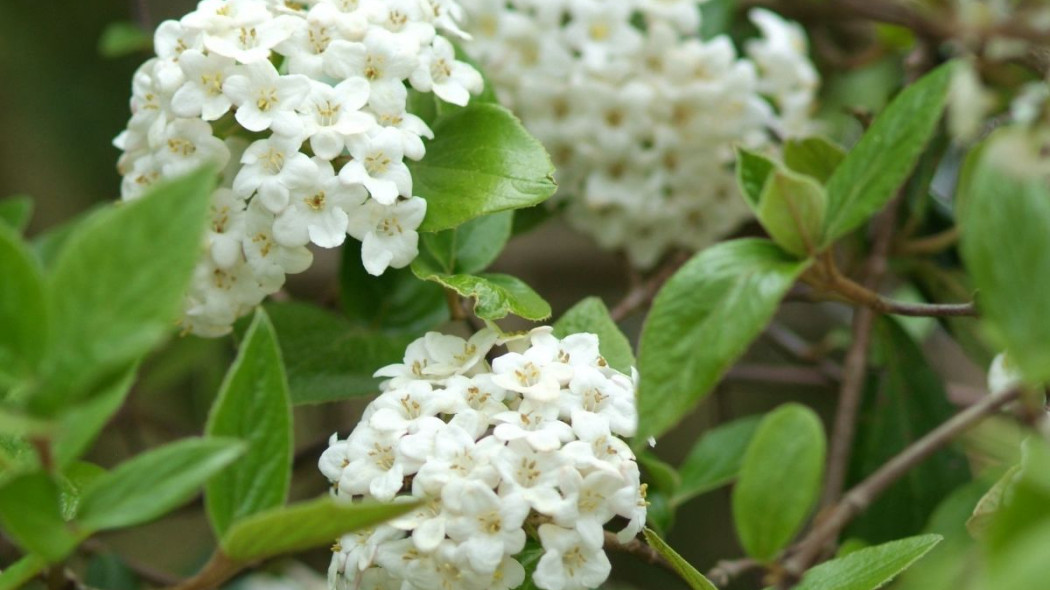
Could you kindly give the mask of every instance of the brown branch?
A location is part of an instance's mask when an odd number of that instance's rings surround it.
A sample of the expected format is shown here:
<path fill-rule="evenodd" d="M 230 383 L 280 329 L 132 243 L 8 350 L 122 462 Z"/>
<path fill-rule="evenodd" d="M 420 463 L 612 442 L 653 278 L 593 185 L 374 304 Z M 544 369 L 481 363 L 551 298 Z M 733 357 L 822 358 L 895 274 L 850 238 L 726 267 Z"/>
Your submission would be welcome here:
<path fill-rule="evenodd" d="M 218 588 L 224 583 L 239 573 L 246 565 L 233 561 L 219 550 L 216 550 L 205 566 L 194 576 L 167 588 L 167 590 L 212 590 Z"/>
<path fill-rule="evenodd" d="M 838 382 L 842 380 L 843 374 L 842 367 L 830 359 L 826 358 L 822 351 L 816 346 L 808 342 L 787 327 L 774 320 L 766 328 L 765 335 L 775 346 L 799 361 L 815 365 L 825 377 L 832 381 Z"/>
<path fill-rule="evenodd" d="M 877 497 L 906 473 L 983 419 L 1020 397 L 1020 388 L 987 395 L 976 404 L 960 412 L 891 459 L 871 475 L 846 493 L 842 500 L 819 516 L 815 525 L 783 562 L 783 571 L 787 577 L 778 584 L 778 588 L 788 588 L 802 577 L 803 573 L 817 560 L 827 545 L 835 540 L 843 528 L 854 518 L 870 506 Z"/>
<path fill-rule="evenodd" d="M 619 322 L 625 319 L 638 310 L 650 304 L 662 287 L 690 257 L 685 253 L 676 253 L 664 265 L 643 281 L 632 287 L 622 300 L 611 309 L 610 316 L 614 321 Z"/>
<path fill-rule="evenodd" d="M 677 570 L 659 553 L 647 544 L 636 538 L 631 540 L 626 543 L 621 543 L 617 538 L 616 534 L 609 531 L 604 531 L 604 547 L 607 549 L 633 555 L 650 564 L 659 566 L 678 575 Z"/>
<path fill-rule="evenodd" d="M 884 314 L 898 315 L 916 317 L 977 317 L 979 313 L 974 302 L 942 304 L 932 304 L 903 302 L 890 299 L 879 294 L 867 287 L 859 284 L 840 274 L 835 274 L 830 279 L 815 285 L 821 288 L 829 290 L 842 297 L 848 302 L 865 307 Z"/>
<path fill-rule="evenodd" d="M 716 565 L 706 576 L 710 581 L 719 586 L 725 586 L 729 584 L 731 580 L 745 573 L 762 567 L 761 563 L 753 559 L 747 558 L 733 560 L 720 560 Z"/>
<path fill-rule="evenodd" d="M 953 226 L 952 228 L 933 235 L 903 242 L 897 245 L 894 249 L 894 254 L 906 256 L 911 255 L 928 255 L 940 253 L 954 246 L 958 241 L 960 237 L 960 233 L 957 226 Z"/>

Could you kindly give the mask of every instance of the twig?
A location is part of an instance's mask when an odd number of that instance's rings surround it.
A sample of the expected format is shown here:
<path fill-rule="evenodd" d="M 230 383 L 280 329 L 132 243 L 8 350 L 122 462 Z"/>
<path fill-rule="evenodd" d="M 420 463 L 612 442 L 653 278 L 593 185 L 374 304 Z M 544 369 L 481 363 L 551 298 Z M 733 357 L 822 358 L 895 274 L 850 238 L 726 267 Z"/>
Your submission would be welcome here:
<path fill-rule="evenodd" d="M 901 255 L 927 255 L 940 253 L 953 246 L 958 242 L 960 235 L 959 229 L 956 225 L 951 228 L 933 235 L 904 242 L 897 245 L 894 249 L 894 254 Z"/>
<path fill-rule="evenodd" d="M 818 368 L 814 367 L 783 365 L 739 364 L 726 371 L 725 379 L 791 385 L 824 387 L 832 385 L 836 382 Z"/>
<path fill-rule="evenodd" d="M 610 312 L 611 318 L 617 322 L 624 320 L 637 310 L 651 303 L 661 288 L 689 258 L 686 253 L 678 253 L 670 258 L 666 263 L 651 276 L 632 287 L 622 300 L 614 306 Z"/>
<path fill-rule="evenodd" d="M 863 307 L 856 310 L 853 318 L 852 331 L 853 338 L 844 362 L 843 375 L 830 444 L 827 474 L 821 502 L 821 506 L 829 506 L 838 501 L 844 487 L 856 429 L 856 425 L 867 369 L 868 353 L 876 311 L 870 307 Z M 875 224 L 875 237 L 865 271 L 865 289 L 872 292 L 878 288 L 886 271 L 888 255 L 901 199 L 897 197 L 877 218 Z M 831 277 L 842 278 L 830 254 L 824 258 Z"/>
<path fill-rule="evenodd" d="M 874 473 L 846 493 L 838 503 L 819 517 L 814 527 L 796 546 L 794 550 L 783 563 L 783 570 L 787 577 L 779 583 L 778 588 L 789 588 L 814 563 L 828 543 L 832 542 L 851 520 L 866 509 L 883 492 L 905 474 L 979 421 L 1020 397 L 1021 389 L 1012 389 L 988 395 L 976 404 L 960 412 L 891 459 Z"/>
<path fill-rule="evenodd" d="M 121 563 L 145 581 L 153 585 L 162 587 L 173 586 L 181 582 L 179 577 L 123 555 L 118 555 Z M 92 538 L 81 544 L 80 549 L 91 555 L 98 555 L 116 553 L 100 540 Z"/>
<path fill-rule="evenodd" d="M 216 550 L 205 566 L 195 575 L 180 583 L 170 586 L 166 590 L 212 590 L 219 587 L 225 582 L 232 578 L 244 568 L 245 564 L 235 562 L 220 551 Z"/>
<path fill-rule="evenodd" d="M 837 382 L 842 380 L 843 372 L 842 367 L 833 361 L 825 357 L 817 347 L 803 339 L 787 327 L 774 320 L 767 326 L 765 334 L 773 344 L 797 360 L 808 363 L 815 364 L 822 374 L 829 379 Z"/>
<path fill-rule="evenodd" d="M 622 543 L 617 539 L 616 534 L 609 531 L 604 531 L 604 547 L 610 550 L 630 554 L 635 556 L 650 564 L 657 565 L 674 573 L 677 575 L 677 570 L 660 554 L 654 549 L 645 543 L 636 538 L 631 540 L 626 543 Z"/>
<path fill-rule="evenodd" d="M 903 302 L 890 299 L 883 296 L 864 286 L 859 284 L 837 273 L 828 281 L 818 286 L 831 290 L 844 298 L 849 302 L 857 304 L 885 314 L 919 317 L 977 317 L 979 313 L 974 302 L 943 304 L 930 304 Z"/>
<path fill-rule="evenodd" d="M 731 580 L 747 572 L 762 567 L 761 563 L 753 559 L 747 558 L 733 560 L 720 560 L 713 569 L 710 570 L 706 577 L 719 586 L 725 586 L 729 584 Z"/>

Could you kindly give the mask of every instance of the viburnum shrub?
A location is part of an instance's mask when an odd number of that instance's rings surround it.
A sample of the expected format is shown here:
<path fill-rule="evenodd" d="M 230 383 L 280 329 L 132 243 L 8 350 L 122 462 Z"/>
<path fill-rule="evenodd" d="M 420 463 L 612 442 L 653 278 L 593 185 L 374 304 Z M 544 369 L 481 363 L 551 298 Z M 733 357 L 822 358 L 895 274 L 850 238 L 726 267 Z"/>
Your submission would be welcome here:
<path fill-rule="evenodd" d="M 33 203 L 25 197 L 0 200 L 0 588 L 92 588 L 413 590 L 691 588 L 987 590 L 1044 588 L 1050 532 L 1050 427 L 1045 396 L 1050 370 L 1050 87 L 1046 82 L 1049 10 L 1043 3 L 776 2 L 762 8 L 726 0 L 206 0 L 151 32 L 117 22 L 100 41 L 104 53 L 150 55 L 132 78 L 131 120 L 118 138 L 121 197 L 63 226 L 25 236 Z M 595 256 L 550 219 L 560 217 L 621 256 L 622 282 L 604 284 Z M 501 269 L 528 267 L 543 294 Z M 342 263 L 311 264 L 322 250 L 338 250 Z M 11 29 L 11 47 L 31 46 L 33 35 Z M 38 145 L 35 134 L 4 155 Z"/>

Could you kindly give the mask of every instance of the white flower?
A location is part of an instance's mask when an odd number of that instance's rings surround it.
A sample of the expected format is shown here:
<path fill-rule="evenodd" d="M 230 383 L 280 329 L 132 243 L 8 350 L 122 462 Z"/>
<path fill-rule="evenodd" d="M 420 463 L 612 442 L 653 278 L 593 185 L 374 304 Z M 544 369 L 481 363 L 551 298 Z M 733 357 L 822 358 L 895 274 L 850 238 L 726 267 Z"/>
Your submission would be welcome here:
<path fill-rule="evenodd" d="M 388 390 L 372 402 L 371 406 L 374 410 L 369 420 L 371 426 L 379 430 L 395 432 L 400 434 L 417 432 L 421 421 L 449 412 L 453 399 L 442 390 L 434 391 L 431 385 L 424 381 L 413 381 L 400 388 Z"/>
<path fill-rule="evenodd" d="M 555 513 L 562 505 L 563 499 L 556 489 L 558 482 L 558 470 L 564 466 L 565 460 L 559 453 L 551 451 L 538 451 L 522 441 L 514 441 L 505 446 L 494 459 L 494 463 L 502 478 L 500 489 L 501 494 L 519 494 L 536 510 L 545 514 Z"/>
<path fill-rule="evenodd" d="M 381 128 L 372 135 L 356 136 L 347 140 L 347 146 L 353 159 L 344 166 L 339 174 L 341 180 L 348 184 L 360 184 L 366 187 L 373 199 L 384 205 L 393 205 L 399 196 L 410 197 L 412 190 L 412 176 L 403 161 L 404 154 L 401 137 L 397 131 L 389 128 Z"/>
<path fill-rule="evenodd" d="M 299 124 L 295 112 L 308 96 L 311 86 L 309 78 L 299 75 L 281 76 L 269 61 L 262 61 L 243 66 L 238 73 L 228 76 L 222 89 L 237 107 L 236 119 L 246 130 L 258 132 L 273 128 L 276 133 L 288 134 Z"/>
<path fill-rule="evenodd" d="M 322 83 L 312 82 L 311 91 L 301 108 L 303 115 L 303 134 L 310 138 L 311 148 L 318 157 L 330 160 L 343 154 L 348 137 L 368 131 L 376 124 L 373 116 L 360 110 L 368 100 L 369 87 L 362 79 L 352 78 L 340 83 L 334 87 Z"/>
<path fill-rule="evenodd" d="M 509 390 L 519 392 L 527 398 L 540 402 L 550 402 L 558 399 L 563 383 L 569 380 L 572 374 L 572 369 L 560 362 L 552 362 L 551 351 L 540 348 L 531 348 L 523 354 L 511 353 L 501 356 L 493 362 L 494 380 L 496 384 Z"/>
<path fill-rule="evenodd" d="M 611 564 L 601 547 L 589 545 L 576 531 L 549 524 L 539 526 L 539 535 L 545 552 L 537 564 L 533 579 L 537 586 L 546 590 L 579 590 L 597 587 L 606 580 L 611 570 Z"/>
<path fill-rule="evenodd" d="M 177 119 L 166 127 L 160 143 L 163 147 L 157 150 L 157 156 L 164 176 L 171 177 L 188 173 L 209 162 L 221 168 L 225 166 L 230 155 L 226 145 L 212 134 L 211 126 L 202 120 L 194 119 Z"/>
<path fill-rule="evenodd" d="M 989 368 L 988 373 L 987 384 L 989 392 L 994 393 L 1001 393 L 1017 387 L 1023 383 L 1023 377 L 1016 367 L 1011 361 L 1006 353 L 1000 353 L 993 360 Z"/>
<path fill-rule="evenodd" d="M 301 142 L 296 139 L 273 135 L 270 139 L 259 140 L 250 145 L 241 159 L 243 166 L 234 180 L 233 190 L 246 198 L 257 191 L 263 205 L 273 213 L 281 213 L 289 204 L 292 189 L 308 190 L 316 181 L 319 173 L 317 163 L 299 151 Z"/>
<path fill-rule="evenodd" d="M 575 528 L 584 542 L 594 547 L 601 547 L 603 543 L 603 525 L 615 516 L 617 512 L 612 501 L 622 489 L 630 487 L 617 472 L 602 470 L 595 470 L 583 477 L 576 469 L 564 469 L 560 471 L 559 487 L 568 501 L 554 517 L 555 524 L 569 528 Z"/>
<path fill-rule="evenodd" d="M 315 159 L 317 173 L 305 184 L 290 190 L 290 203 L 278 216 L 274 224 L 274 236 L 282 245 L 290 247 L 303 246 L 311 242 L 322 248 L 335 248 L 344 242 L 349 219 L 347 212 L 359 206 L 367 197 L 363 188 L 345 185 L 339 181 L 329 163 L 321 159 Z"/>
<path fill-rule="evenodd" d="M 420 66 L 411 74 L 410 81 L 415 89 L 424 92 L 432 92 L 447 102 L 462 106 L 466 105 L 471 95 L 479 93 L 484 85 L 480 73 L 467 63 L 456 61 L 453 45 L 444 37 L 436 37 L 428 50 L 424 50 L 420 57 Z"/>
<path fill-rule="evenodd" d="M 180 56 L 179 63 L 186 81 L 174 94 L 171 101 L 172 112 L 179 117 L 200 117 L 206 121 L 214 121 L 226 114 L 232 106 L 230 99 L 222 90 L 226 77 L 236 63 L 233 59 L 216 54 L 205 54 L 196 50 L 187 50 Z"/>
<path fill-rule="evenodd" d="M 623 376 L 608 378 L 595 368 L 584 366 L 577 366 L 569 386 L 570 395 L 562 396 L 560 403 L 563 414 L 572 417 L 574 422 L 578 419 L 577 412 L 585 412 L 595 414 L 607 420 L 613 433 L 623 436 L 633 436 L 637 428 L 637 416 L 633 396 L 634 385 Z"/>
<path fill-rule="evenodd" d="M 402 486 L 405 473 L 402 465 L 397 459 L 396 449 L 398 438 L 395 434 L 369 428 L 358 428 L 348 439 L 346 449 L 350 462 L 343 471 L 338 483 L 340 492 L 350 495 L 369 494 L 380 501 L 391 501 Z"/>
<path fill-rule="evenodd" d="M 400 132 L 404 156 L 413 160 L 419 160 L 425 155 L 425 147 L 421 138 L 434 138 L 433 133 L 422 119 L 406 111 L 407 95 L 407 89 L 402 85 L 392 85 L 378 88 L 373 88 L 368 101 L 368 107 L 379 125 Z"/>
<path fill-rule="evenodd" d="M 451 424 L 435 436 L 432 454 L 418 471 L 413 482 L 413 493 L 420 494 L 438 495 L 442 489 L 457 481 L 471 480 L 484 483 L 490 488 L 494 488 L 498 483 L 499 475 L 492 463 L 494 456 L 504 446 L 496 438 L 488 437 L 477 440 L 475 435 L 455 424 Z"/>
<path fill-rule="evenodd" d="M 531 507 L 522 498 L 513 494 L 497 496 L 491 487 L 477 482 L 457 482 L 446 487 L 442 495 L 443 502 L 455 514 L 446 525 L 448 536 L 461 544 L 462 551 L 473 568 L 480 572 L 491 573 L 499 566 L 505 554 L 513 555 L 521 551 L 525 544 L 526 536 L 522 526 Z"/>
<path fill-rule="evenodd" d="M 378 276 L 390 267 L 401 268 L 408 265 L 418 254 L 418 235 L 416 231 L 425 216 L 426 203 L 422 198 L 412 197 L 411 199 L 399 201 L 390 206 L 386 206 L 373 199 L 367 201 L 352 213 L 348 230 L 349 234 L 362 242 L 362 261 L 365 268 L 369 273 Z"/>
<path fill-rule="evenodd" d="M 499 439 L 507 442 L 522 439 L 538 451 L 553 451 L 559 448 L 563 442 L 573 439 L 572 427 L 558 419 L 559 412 L 556 405 L 540 403 L 526 398 L 515 411 L 502 412 L 492 417 L 497 424 L 492 434 Z"/>
<path fill-rule="evenodd" d="M 325 54 L 325 73 L 337 79 L 347 79 L 353 77 L 365 78 L 373 88 L 400 83 L 409 77 L 418 64 L 418 59 L 415 54 L 418 48 L 405 46 L 396 35 L 384 29 L 370 29 L 362 42 L 333 41 Z"/>

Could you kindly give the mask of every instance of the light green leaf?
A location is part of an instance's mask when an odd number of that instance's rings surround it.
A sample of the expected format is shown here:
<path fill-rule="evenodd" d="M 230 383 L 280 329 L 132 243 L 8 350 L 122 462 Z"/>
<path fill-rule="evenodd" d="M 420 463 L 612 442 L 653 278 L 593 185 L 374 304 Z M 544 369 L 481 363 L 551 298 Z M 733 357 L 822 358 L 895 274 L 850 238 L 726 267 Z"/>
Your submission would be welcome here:
<path fill-rule="evenodd" d="M 826 246 L 859 226 L 887 203 L 904 183 L 935 130 L 944 107 L 953 64 L 948 63 L 928 74 L 902 91 L 874 121 L 868 130 L 836 169 L 827 182 L 828 204 L 824 228 L 822 246 Z"/>
<path fill-rule="evenodd" d="M 764 418 L 746 451 L 732 498 L 732 509 L 737 532 L 744 550 L 754 558 L 764 562 L 772 560 L 794 537 L 807 519 L 819 496 L 825 457 L 825 435 L 820 419 L 812 410 L 799 404 L 789 403 L 779 407 Z"/>
<path fill-rule="evenodd" d="M 474 312 L 480 319 L 495 320 L 503 318 L 512 313 L 525 319 L 534 320 L 541 320 L 551 316 L 551 309 L 548 303 L 526 284 L 521 280 L 509 275 L 488 273 L 475 276 L 462 274 L 452 275 L 441 273 L 425 260 L 417 259 L 412 265 L 412 270 L 419 278 L 440 284 L 464 297 L 470 297 L 475 300 Z"/>
<path fill-rule="evenodd" d="M 745 200 L 752 210 L 757 212 L 761 200 L 761 196 L 768 178 L 778 167 L 777 163 L 762 154 L 738 147 L 736 171 L 738 185 Z"/>
<path fill-rule="evenodd" d="M 813 178 L 822 184 L 828 181 L 834 171 L 841 163 L 845 157 L 846 153 L 840 146 L 823 137 L 814 136 L 802 139 L 789 139 L 784 143 L 783 150 L 784 163 L 790 170 Z"/>
<path fill-rule="evenodd" d="M 98 478 L 85 490 L 81 500 L 79 521 L 85 529 L 95 531 L 128 527 L 156 519 L 191 499 L 210 478 L 229 465 L 246 450 L 243 442 L 231 439 L 205 438 L 190 438 L 166 445 L 139 455 L 121 464 L 105 475 Z"/>
<path fill-rule="evenodd" d="M 769 174 L 762 193 L 757 213 L 760 222 L 776 243 L 789 252 L 799 256 L 810 256 L 816 254 L 820 238 L 827 197 L 823 187 L 813 178 L 783 169 L 778 169 Z"/>
<path fill-rule="evenodd" d="M 142 356 L 174 328 L 194 268 L 199 257 L 211 193 L 216 177 L 209 167 L 161 186 L 135 201 L 116 203 L 84 220 L 70 235 L 56 261 L 47 286 L 47 302 L 50 309 L 53 344 L 48 367 L 53 379 L 44 395 L 38 396 L 37 408 L 47 412 L 85 396 L 84 387 L 120 365 Z"/>
<path fill-rule="evenodd" d="M 80 461 L 72 464 L 65 469 L 59 481 L 60 493 L 60 506 L 63 519 L 67 521 L 73 520 L 78 512 L 83 490 L 98 478 L 106 473 L 105 469 L 92 463 Z"/>
<path fill-rule="evenodd" d="M 134 364 L 129 370 L 117 374 L 111 381 L 106 383 L 88 399 L 60 412 L 57 418 L 58 426 L 52 442 L 52 451 L 55 462 L 62 469 L 81 456 L 90 446 L 109 420 L 122 406 L 135 380 L 138 365 Z"/>
<path fill-rule="evenodd" d="M 889 542 L 879 545 L 858 550 L 844 557 L 821 564 L 808 571 L 795 589 L 800 590 L 877 590 L 890 582 L 899 574 L 923 556 L 942 540 L 941 535 L 923 535 Z M 995 586 L 999 588 L 1021 588 L 1021 586 Z"/>
<path fill-rule="evenodd" d="M 496 212 L 533 206 L 545 200 L 555 193 L 556 187 L 553 177 L 554 168 L 543 146 L 527 132 L 516 117 L 503 107 L 489 103 L 477 103 L 438 118 L 432 127 L 436 138 L 428 143 L 426 156 L 419 162 L 409 162 L 416 194 L 427 200 L 427 214 L 420 231 L 436 231 L 453 228 L 473 218 Z"/>
<path fill-rule="evenodd" d="M 692 590 L 718 590 L 711 582 L 683 558 L 651 529 L 647 528 L 643 531 L 648 544 L 669 562 L 673 568 Z"/>
<path fill-rule="evenodd" d="M 514 213 L 510 210 L 473 219 L 455 228 L 439 232 L 421 235 L 427 253 L 443 272 L 449 274 L 472 274 L 484 270 L 499 256 L 511 235 Z"/>
<path fill-rule="evenodd" d="M 34 204 L 32 198 L 24 195 L 18 195 L 0 200 L 0 223 L 6 224 L 17 232 L 20 233 L 24 231 L 32 216 Z"/>
<path fill-rule="evenodd" d="M 407 346 L 416 338 L 412 335 L 390 335 L 353 326 L 345 319 L 318 307 L 301 303 L 267 304 L 266 309 L 277 334 L 288 379 L 292 403 L 296 405 L 318 403 L 374 394 L 378 393 L 379 380 L 371 376 L 378 368 L 402 361 Z"/>
<path fill-rule="evenodd" d="M 107 58 L 117 58 L 140 52 L 151 50 L 153 46 L 153 36 L 135 23 L 127 22 L 115 22 L 108 25 L 100 37 L 98 48 L 100 55 Z"/>
<path fill-rule="evenodd" d="M 630 342 L 610 316 L 607 308 L 600 298 L 588 297 L 575 305 L 563 314 L 554 325 L 554 335 L 562 339 L 571 334 L 584 332 L 596 334 L 599 339 L 600 352 L 612 368 L 629 375 L 635 362 Z"/>
<path fill-rule="evenodd" d="M 330 545 L 345 533 L 370 527 L 405 513 L 415 508 L 418 504 L 411 502 L 388 504 L 365 502 L 348 504 L 340 503 L 328 496 L 317 499 L 271 510 L 251 516 L 234 524 L 222 539 L 220 545 L 223 552 L 231 559 L 242 562 L 251 562 L 282 554 L 296 552 L 320 546 Z"/>
<path fill-rule="evenodd" d="M 962 227 L 961 250 L 975 287 L 984 325 L 995 346 L 1006 351 L 1027 379 L 1036 382 L 1050 381 L 1050 298 L 1045 296 L 1050 286 L 1050 276 L 1041 270 L 1050 268 L 1050 191 L 1043 177 L 1036 175 L 1026 178 L 1006 170 L 997 161 L 991 148 L 972 154 L 967 164 L 968 173 L 960 188 L 965 205 Z M 990 148 L 997 141 L 1010 138 L 1007 131 L 995 134 L 988 140 Z"/>
<path fill-rule="evenodd" d="M 5 483 L 0 489 L 0 521 L 6 534 L 27 552 L 37 554 L 49 562 L 56 562 L 64 559 L 79 541 L 75 533 L 69 528 L 60 511 L 59 488 L 49 475 L 40 470 L 22 475 Z"/>
<path fill-rule="evenodd" d="M 444 289 L 439 285 L 418 279 L 409 268 L 388 269 L 380 276 L 372 276 L 364 268 L 361 262 L 361 245 L 353 239 L 343 245 L 342 264 L 340 274 L 340 297 L 343 311 L 355 326 L 375 331 L 394 333 L 420 334 L 448 320 L 449 312 Z"/>
<path fill-rule="evenodd" d="M 29 555 L 6 567 L 0 574 L 0 590 L 15 590 L 24 586 L 41 572 L 47 568 L 47 561 L 38 555 Z"/>
<path fill-rule="evenodd" d="M 287 498 L 290 479 L 293 448 L 291 404 L 280 351 L 273 328 L 265 311 L 258 309 L 235 361 L 229 370 L 211 410 L 205 432 L 209 437 L 227 437 L 241 439 L 247 443 L 247 450 L 235 463 L 209 480 L 205 489 L 205 504 L 209 518 L 217 537 L 221 538 L 231 524 L 260 511 L 283 505 Z"/>
<path fill-rule="evenodd" d="M 0 222 L 0 316 L 0 384 L 29 376 L 34 372 L 44 355 L 48 342 L 48 318 L 45 306 L 44 284 L 41 271 L 20 237 L 12 228 Z"/>
<path fill-rule="evenodd" d="M 639 393 L 639 440 L 664 433 L 681 419 L 714 388 L 721 376 L 748 347 L 772 318 L 783 296 L 808 263 L 798 261 L 767 240 L 744 239 L 721 243 L 698 254 L 681 268 L 664 286 L 657 296 L 642 332 L 639 355 L 640 388 Z"/>
<path fill-rule="evenodd" d="M 685 502 L 696 496 L 717 488 L 730 482 L 737 477 L 747 448 L 763 417 L 755 415 L 743 418 L 724 424 L 705 433 L 701 437 L 694 445 L 680 467 L 681 484 L 672 501 L 677 505 Z"/>

